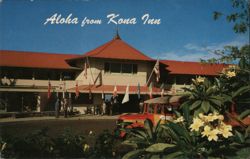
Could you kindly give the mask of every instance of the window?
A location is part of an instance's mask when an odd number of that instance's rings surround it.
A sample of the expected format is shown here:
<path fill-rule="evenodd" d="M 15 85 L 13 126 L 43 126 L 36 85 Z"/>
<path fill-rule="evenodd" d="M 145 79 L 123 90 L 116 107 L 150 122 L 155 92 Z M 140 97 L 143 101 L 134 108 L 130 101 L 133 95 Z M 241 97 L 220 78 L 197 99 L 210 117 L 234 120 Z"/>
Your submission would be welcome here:
<path fill-rule="evenodd" d="M 133 74 L 137 74 L 137 64 L 133 64 Z"/>
<path fill-rule="evenodd" d="M 129 64 L 122 64 L 122 73 L 132 73 L 133 67 L 133 65 Z"/>
<path fill-rule="evenodd" d="M 111 63 L 111 65 L 110 72 L 115 73 L 121 73 L 121 64 L 117 63 Z"/>
<path fill-rule="evenodd" d="M 105 73 L 108 72 L 110 72 L 110 63 L 105 63 L 104 65 L 104 69 Z"/>
<path fill-rule="evenodd" d="M 137 72 L 137 64 L 133 64 L 121 63 L 123 64 L 119 63 L 104 63 L 104 69 L 105 73 L 110 73 L 108 72 L 115 73 L 128 73 L 132 74 L 130 73 L 136 74 Z"/>

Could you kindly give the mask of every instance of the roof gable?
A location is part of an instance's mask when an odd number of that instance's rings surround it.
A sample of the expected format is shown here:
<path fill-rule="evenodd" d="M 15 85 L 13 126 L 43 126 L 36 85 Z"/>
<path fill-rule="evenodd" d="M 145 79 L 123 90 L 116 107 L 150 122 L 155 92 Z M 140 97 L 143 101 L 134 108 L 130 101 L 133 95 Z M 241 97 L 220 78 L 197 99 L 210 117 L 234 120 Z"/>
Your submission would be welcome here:
<path fill-rule="evenodd" d="M 136 60 L 151 61 L 152 59 L 131 46 L 119 38 L 114 38 L 114 39 L 100 46 L 95 49 L 88 52 L 83 55 L 83 57 L 89 57 L 102 58 L 119 59 Z"/>

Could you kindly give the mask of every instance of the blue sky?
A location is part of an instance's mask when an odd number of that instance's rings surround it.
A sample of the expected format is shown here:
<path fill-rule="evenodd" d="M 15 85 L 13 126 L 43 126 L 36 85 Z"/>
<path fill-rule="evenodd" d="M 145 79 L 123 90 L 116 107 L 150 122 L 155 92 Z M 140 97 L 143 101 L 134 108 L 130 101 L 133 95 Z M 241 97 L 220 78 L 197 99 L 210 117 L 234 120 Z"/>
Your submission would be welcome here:
<path fill-rule="evenodd" d="M 216 21 L 213 20 L 212 15 L 213 11 L 219 11 L 229 13 L 233 11 L 230 0 L 0 0 L 0 32 L 1 36 L 0 41 L 0 50 L 11 50 L 41 52 L 59 53 L 82 54 L 95 48 L 111 40 L 115 33 L 116 25 L 112 23 L 108 24 L 108 20 L 107 15 L 112 13 L 121 15 L 117 18 L 136 18 L 136 24 L 122 24 L 118 25 L 120 35 L 123 40 L 150 57 L 172 60 L 197 61 L 201 58 L 205 59 L 215 56 L 211 52 L 212 50 L 221 49 L 226 45 L 234 45 L 241 46 L 248 43 L 248 35 L 235 34 L 232 29 L 233 25 L 227 22 L 223 19 Z M 66 18 L 71 13 L 73 18 L 78 18 L 78 24 L 52 24 L 48 23 L 44 25 L 47 19 L 56 13 Z M 143 24 L 141 18 L 145 14 L 149 14 L 150 18 L 159 19 L 161 23 L 158 25 Z M 102 24 L 96 24 L 81 26 L 81 22 L 85 17 L 89 19 L 98 19 L 102 20 Z"/>

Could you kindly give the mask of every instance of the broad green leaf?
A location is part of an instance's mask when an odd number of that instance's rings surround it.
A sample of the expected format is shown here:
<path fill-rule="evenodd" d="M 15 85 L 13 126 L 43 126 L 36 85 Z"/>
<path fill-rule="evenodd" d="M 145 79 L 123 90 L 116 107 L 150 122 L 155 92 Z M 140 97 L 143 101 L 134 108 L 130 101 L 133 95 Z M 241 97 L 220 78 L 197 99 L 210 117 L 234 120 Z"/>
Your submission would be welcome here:
<path fill-rule="evenodd" d="M 189 142 L 191 141 L 191 139 L 189 135 L 189 132 L 183 127 L 176 123 L 169 123 L 168 125 L 179 137 L 183 137 L 181 136 L 185 137 L 183 139 Z"/>
<path fill-rule="evenodd" d="M 223 99 L 223 97 L 219 96 L 211 96 L 211 98 L 222 101 Z"/>
<path fill-rule="evenodd" d="M 210 98 L 209 101 L 220 107 L 222 103 L 222 101 L 221 100 L 213 99 L 215 98 Z"/>
<path fill-rule="evenodd" d="M 215 88 L 214 87 L 210 87 L 206 90 L 206 94 L 209 95 L 210 95 L 214 92 Z"/>
<path fill-rule="evenodd" d="M 186 105 L 184 105 L 182 109 L 183 113 L 183 116 L 186 122 L 187 121 L 189 124 L 191 120 L 190 119 L 190 114 L 189 105 L 188 104 L 190 103 L 186 103 Z"/>
<path fill-rule="evenodd" d="M 246 138 L 250 137 L 250 126 L 248 126 L 245 131 L 245 136 L 244 134 L 245 138 Z"/>
<path fill-rule="evenodd" d="M 222 96 L 224 99 L 224 101 L 227 101 L 232 103 L 233 101 L 231 96 L 224 94 Z"/>
<path fill-rule="evenodd" d="M 179 157 L 183 155 L 183 152 L 180 151 L 176 151 L 172 153 L 168 153 L 170 154 L 164 156 L 164 159 L 174 159 L 181 158 Z"/>
<path fill-rule="evenodd" d="M 246 110 L 239 115 L 238 118 L 242 120 L 243 119 L 249 115 L 250 115 L 250 109 L 249 109 L 247 110 Z"/>
<path fill-rule="evenodd" d="M 176 115 L 177 118 L 181 116 L 181 113 L 176 110 L 173 110 L 173 111 Z"/>
<path fill-rule="evenodd" d="M 194 111 L 194 117 L 198 116 L 200 113 L 204 113 L 203 109 L 202 108 L 201 106 L 200 108 Z"/>
<path fill-rule="evenodd" d="M 154 144 L 150 146 L 147 148 L 146 147 L 146 152 L 150 152 L 155 153 L 163 152 L 164 150 L 164 149 L 173 147 L 176 145 L 164 143 L 156 143 L 158 144 Z"/>
<path fill-rule="evenodd" d="M 245 159 L 249 158 L 250 147 L 245 147 L 243 148 L 242 148 L 238 151 L 236 152 L 237 156 L 233 156 L 235 157 L 231 159 Z"/>
<path fill-rule="evenodd" d="M 240 95 L 250 91 L 250 86 L 244 86 L 240 88 L 232 94 L 233 99 L 234 98 Z"/>
<path fill-rule="evenodd" d="M 208 112 L 210 108 L 210 103 L 207 101 L 203 101 L 201 105 L 202 110 L 206 113 L 208 113 Z"/>
<path fill-rule="evenodd" d="M 184 102 L 180 105 L 180 109 L 183 109 L 183 107 L 188 107 L 190 104 L 190 100 L 188 100 Z"/>
<path fill-rule="evenodd" d="M 147 118 L 144 122 L 144 127 L 147 131 L 148 134 L 150 138 L 153 138 L 153 126 L 154 128 L 152 121 L 148 119 Z"/>
<path fill-rule="evenodd" d="M 123 159 L 137 159 L 138 157 L 139 156 L 145 152 L 144 149 L 140 149 L 132 151 L 131 151 L 126 154 L 121 158 Z"/>
<path fill-rule="evenodd" d="M 122 144 L 129 145 L 135 148 L 137 148 L 137 143 L 138 145 L 137 141 L 133 142 L 130 141 L 130 140 L 126 140 L 122 142 Z M 136 142 L 136 143 L 135 144 L 135 142 Z"/>
<path fill-rule="evenodd" d="M 192 105 L 191 104 L 190 110 L 196 109 L 197 107 L 201 105 L 202 101 L 200 100 L 195 101 Z"/>
<path fill-rule="evenodd" d="M 162 126 L 161 121 L 163 120 L 159 120 L 157 123 L 156 127 L 154 129 L 154 134 L 158 136 L 159 134 L 159 136 L 162 134 L 160 133 L 162 129 L 161 124 Z"/>
<path fill-rule="evenodd" d="M 173 131 L 175 130 L 172 130 L 169 126 L 169 124 L 165 124 L 167 125 L 162 125 L 162 128 L 166 130 L 169 135 L 170 135 L 173 140 L 178 142 L 180 139 L 178 135 Z"/>
<path fill-rule="evenodd" d="M 247 99 L 241 99 L 238 101 L 237 102 L 237 103 L 248 104 L 250 103 L 250 99 L 249 98 Z"/>
<path fill-rule="evenodd" d="M 130 136 L 131 134 L 132 136 L 137 137 L 144 140 L 146 137 L 147 139 L 147 135 L 142 131 L 141 131 L 137 130 L 139 131 L 133 130 L 133 132 L 130 132 Z"/>
<path fill-rule="evenodd" d="M 244 143 L 245 139 L 243 135 L 239 132 L 236 130 L 235 129 L 235 133 L 236 141 L 239 143 Z"/>

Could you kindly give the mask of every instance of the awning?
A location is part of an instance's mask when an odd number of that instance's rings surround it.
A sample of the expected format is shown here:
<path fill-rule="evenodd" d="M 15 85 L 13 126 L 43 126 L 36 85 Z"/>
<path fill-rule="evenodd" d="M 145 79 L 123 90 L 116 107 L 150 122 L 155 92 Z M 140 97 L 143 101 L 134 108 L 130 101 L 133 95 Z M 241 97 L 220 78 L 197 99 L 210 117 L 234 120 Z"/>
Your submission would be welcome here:
<path fill-rule="evenodd" d="M 99 86 L 91 85 L 82 85 L 77 87 L 80 93 L 88 93 L 90 89 L 92 93 L 102 93 L 102 92 L 106 93 L 110 93 L 112 94 L 114 89 L 114 85 L 103 85 Z M 125 94 L 126 88 L 126 86 L 118 85 L 117 86 L 117 93 L 120 94 Z M 129 94 L 137 94 L 138 92 L 138 86 L 129 86 Z M 140 94 L 149 94 L 149 88 L 146 86 L 140 86 Z M 160 95 L 161 93 L 161 89 L 159 88 L 153 87 L 152 90 L 152 94 L 155 95 Z M 67 90 L 67 91 L 72 92 L 76 91 L 75 90 L 75 87 Z"/>
<path fill-rule="evenodd" d="M 181 98 L 183 97 L 181 96 L 165 96 L 163 97 L 159 97 L 151 99 L 144 101 L 144 103 L 153 104 L 170 104 L 179 103 Z"/>

